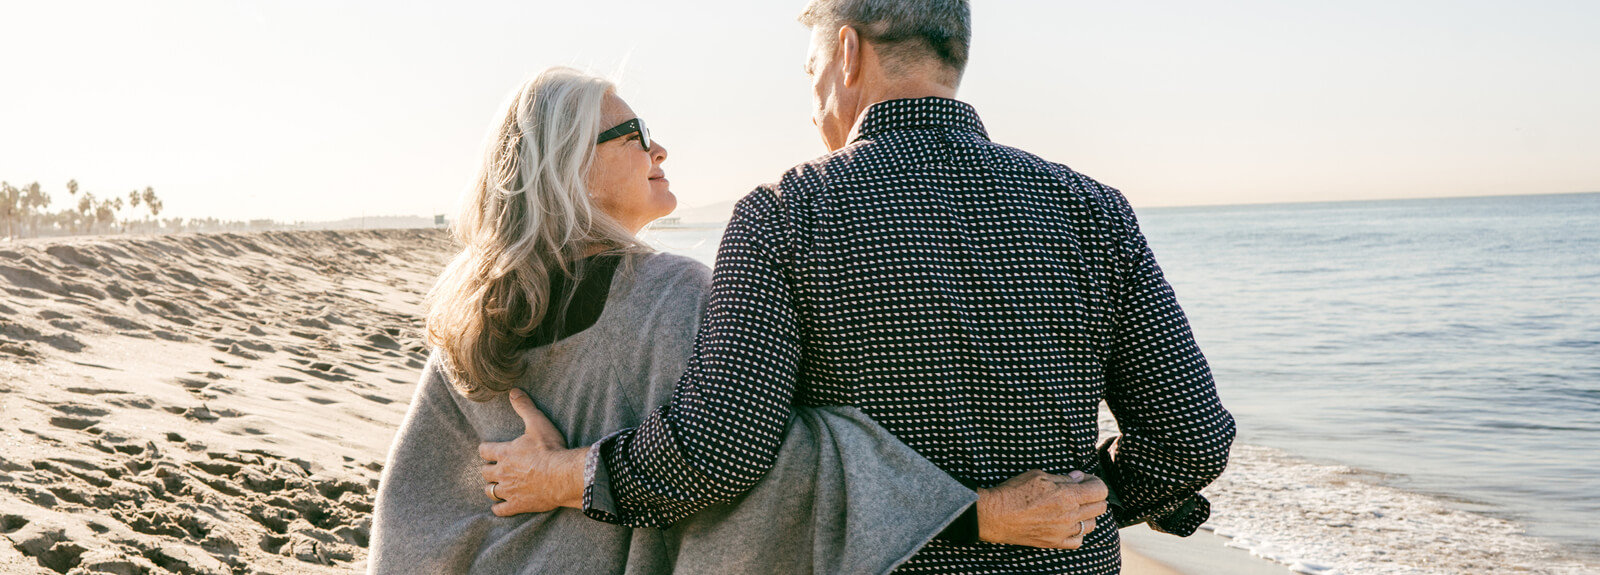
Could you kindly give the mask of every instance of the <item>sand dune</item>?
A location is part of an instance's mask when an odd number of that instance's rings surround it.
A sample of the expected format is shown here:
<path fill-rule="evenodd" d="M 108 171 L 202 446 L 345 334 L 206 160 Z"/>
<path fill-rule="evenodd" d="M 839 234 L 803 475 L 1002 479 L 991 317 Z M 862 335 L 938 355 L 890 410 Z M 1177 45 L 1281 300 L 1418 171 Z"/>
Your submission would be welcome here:
<path fill-rule="evenodd" d="M 0 572 L 215 573 L 347 573 L 361 567 L 369 534 L 371 502 L 388 443 L 405 409 L 426 354 L 421 339 L 421 297 L 450 254 L 449 240 L 438 230 L 295 232 L 75 240 L 0 246 L 0 534 Z"/>

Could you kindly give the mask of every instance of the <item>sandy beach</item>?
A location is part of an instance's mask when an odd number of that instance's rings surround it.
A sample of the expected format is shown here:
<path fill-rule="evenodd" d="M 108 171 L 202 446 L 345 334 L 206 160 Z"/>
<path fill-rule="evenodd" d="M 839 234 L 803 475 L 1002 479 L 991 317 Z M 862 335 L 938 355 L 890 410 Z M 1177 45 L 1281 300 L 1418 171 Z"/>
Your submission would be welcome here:
<path fill-rule="evenodd" d="M 419 313 L 423 293 L 445 261 L 450 246 L 441 231 L 311 232 L 97 239 L 0 244 L 0 506 L 0 571 L 12 573 L 85 571 L 115 573 L 348 573 L 361 568 L 370 527 L 371 500 L 390 438 L 405 410 L 423 360 Z"/>
<path fill-rule="evenodd" d="M 0 528 L 0 573 L 348 573 L 363 571 L 372 500 L 390 439 L 405 411 L 426 354 L 421 337 L 423 294 L 451 252 L 446 236 L 438 230 L 298 232 L 52 240 L 0 244 Z M 1212 575 L 1206 565 L 1248 565 L 1284 568 L 1217 544 L 1183 540 L 1134 527 L 1124 573 L 1151 575 Z M 1185 561 L 1210 551 L 1208 562 Z"/>

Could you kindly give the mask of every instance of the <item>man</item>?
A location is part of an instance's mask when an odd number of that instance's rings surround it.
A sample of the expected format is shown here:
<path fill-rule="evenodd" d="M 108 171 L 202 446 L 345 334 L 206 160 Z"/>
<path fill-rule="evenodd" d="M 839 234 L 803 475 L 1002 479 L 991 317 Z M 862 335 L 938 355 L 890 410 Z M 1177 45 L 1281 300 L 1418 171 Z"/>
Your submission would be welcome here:
<path fill-rule="evenodd" d="M 800 20 L 814 31 L 806 67 L 816 95 L 814 120 L 831 154 L 791 169 L 778 184 L 760 187 L 740 202 L 722 240 L 704 324 L 673 400 L 635 429 L 623 430 L 589 447 L 567 450 L 551 428 L 508 444 L 485 444 L 485 478 L 498 484 L 501 514 L 579 506 L 596 519 L 633 526 L 663 526 L 750 489 L 771 465 L 793 405 L 854 405 L 946 472 L 978 491 L 975 537 L 952 534 L 934 540 L 901 567 L 904 572 L 1116 573 L 1120 562 L 1116 525 L 1149 522 L 1158 529 L 1187 536 L 1208 516 L 1208 506 L 1195 493 L 1223 472 L 1235 425 L 1216 397 L 1210 371 L 1125 199 L 1115 191 L 1060 165 L 990 142 L 975 110 L 954 98 L 966 61 L 970 35 L 969 8 L 964 0 L 813 0 Z M 1089 505 L 1074 470 L 1103 475 L 1120 504 L 1096 520 L 1070 515 Z M 1125 435 L 1101 457 L 1096 448 L 1098 402 L 1108 402 Z M 518 411 L 535 412 L 523 396 Z"/>

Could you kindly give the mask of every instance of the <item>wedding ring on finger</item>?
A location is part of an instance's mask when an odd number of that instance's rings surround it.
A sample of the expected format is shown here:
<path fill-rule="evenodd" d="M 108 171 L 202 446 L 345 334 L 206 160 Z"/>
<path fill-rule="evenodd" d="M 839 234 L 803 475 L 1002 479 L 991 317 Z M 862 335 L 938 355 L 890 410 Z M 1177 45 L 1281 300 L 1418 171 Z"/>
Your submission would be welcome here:
<path fill-rule="evenodd" d="M 1079 521 L 1079 531 L 1072 537 L 1076 538 L 1084 535 L 1086 531 L 1086 521 Z"/>
<path fill-rule="evenodd" d="M 507 500 L 499 497 L 496 493 L 497 482 L 490 482 L 489 485 L 489 494 L 491 498 L 498 502 L 503 502 Z"/>

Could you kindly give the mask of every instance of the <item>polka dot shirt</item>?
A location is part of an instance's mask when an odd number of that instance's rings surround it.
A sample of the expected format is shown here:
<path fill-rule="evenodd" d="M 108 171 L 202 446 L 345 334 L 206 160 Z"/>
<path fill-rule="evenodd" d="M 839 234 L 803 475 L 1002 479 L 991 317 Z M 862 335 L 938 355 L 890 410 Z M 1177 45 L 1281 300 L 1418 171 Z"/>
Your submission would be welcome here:
<path fill-rule="evenodd" d="M 776 457 L 792 405 L 855 405 L 942 469 L 971 487 L 990 487 L 1029 470 L 1099 472 L 1097 418 L 1099 402 L 1107 402 L 1122 431 L 1115 454 L 1119 517 L 1104 516 L 1080 549 L 1069 551 L 936 539 L 898 569 L 903 573 L 1115 573 L 1120 569 L 1117 522 L 1155 521 L 1183 506 L 1192 511 L 1197 491 L 1221 474 L 1235 426 L 1216 396 L 1210 369 L 1122 194 L 1063 166 L 991 142 L 973 108 L 955 100 L 929 98 L 878 103 L 867 111 L 850 146 L 788 171 L 779 183 L 758 188 L 738 203 L 717 256 L 710 299 L 691 359 L 671 401 L 637 427 L 608 436 L 592 450 L 585 512 L 600 520 L 640 527 L 666 526 L 711 503 L 726 501 L 755 485 Z M 1202 499 L 1200 513 L 1188 513 L 1176 530 L 1190 533 L 1209 513 Z"/>

